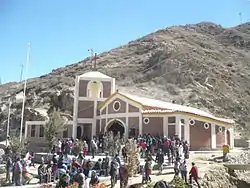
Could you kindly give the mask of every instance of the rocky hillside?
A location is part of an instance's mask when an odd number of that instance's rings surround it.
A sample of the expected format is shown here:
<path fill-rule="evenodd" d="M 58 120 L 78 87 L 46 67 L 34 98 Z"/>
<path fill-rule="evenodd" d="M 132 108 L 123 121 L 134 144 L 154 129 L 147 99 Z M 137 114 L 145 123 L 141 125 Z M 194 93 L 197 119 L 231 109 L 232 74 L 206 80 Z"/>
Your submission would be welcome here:
<path fill-rule="evenodd" d="M 244 127 L 249 120 L 250 104 L 250 23 L 246 23 L 232 28 L 224 28 L 213 23 L 202 22 L 198 24 L 172 27 L 160 30 L 107 52 L 98 55 L 98 70 L 117 79 L 117 83 L 120 89 L 137 94 L 148 95 L 153 97 L 170 101 L 174 100 L 178 103 L 200 108 L 218 115 L 235 119 L 240 126 Z M 72 114 L 73 94 L 74 80 L 75 76 L 91 70 L 90 58 L 87 58 L 82 61 L 65 67 L 56 69 L 46 75 L 28 80 L 27 91 L 28 94 L 25 115 L 25 120 L 39 120 L 44 118 L 48 109 L 52 107 L 57 107 L 68 114 Z M 12 127 L 18 127 L 20 123 L 21 102 L 20 97 L 23 87 L 23 83 L 16 83 L 5 84 L 0 86 L 0 122 L 2 127 L 6 126 L 7 114 L 7 100 L 11 97 L 13 102 L 11 120 Z"/>

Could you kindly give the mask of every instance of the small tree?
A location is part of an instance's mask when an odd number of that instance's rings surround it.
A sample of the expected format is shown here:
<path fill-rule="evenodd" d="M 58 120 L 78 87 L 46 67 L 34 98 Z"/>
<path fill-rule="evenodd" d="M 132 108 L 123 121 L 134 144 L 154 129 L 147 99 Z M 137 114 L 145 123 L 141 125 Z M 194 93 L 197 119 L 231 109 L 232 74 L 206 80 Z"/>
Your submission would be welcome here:
<path fill-rule="evenodd" d="M 140 163 L 139 158 L 139 150 L 136 143 L 134 139 L 129 139 L 125 146 L 127 151 L 127 157 L 128 155 L 126 167 L 127 167 L 129 177 L 133 177 L 138 172 Z"/>
<path fill-rule="evenodd" d="M 84 145 L 83 141 L 79 140 L 77 141 L 79 142 L 77 142 L 75 147 L 73 149 L 73 153 L 75 156 L 79 155 L 79 154 L 82 150 L 84 146 Z"/>
<path fill-rule="evenodd" d="M 22 139 L 20 143 L 20 138 L 15 136 L 14 137 L 10 137 L 9 140 L 9 146 L 8 146 L 11 151 L 13 155 L 14 156 L 18 155 L 23 154 L 26 152 L 27 152 L 28 141 L 26 139 Z"/>
<path fill-rule="evenodd" d="M 45 125 L 45 136 L 48 142 L 50 151 L 51 151 L 52 148 L 54 143 L 56 140 L 59 134 L 59 133 L 63 132 L 66 128 L 66 122 L 61 115 L 59 110 L 54 109 L 49 115 L 49 119 Z"/>

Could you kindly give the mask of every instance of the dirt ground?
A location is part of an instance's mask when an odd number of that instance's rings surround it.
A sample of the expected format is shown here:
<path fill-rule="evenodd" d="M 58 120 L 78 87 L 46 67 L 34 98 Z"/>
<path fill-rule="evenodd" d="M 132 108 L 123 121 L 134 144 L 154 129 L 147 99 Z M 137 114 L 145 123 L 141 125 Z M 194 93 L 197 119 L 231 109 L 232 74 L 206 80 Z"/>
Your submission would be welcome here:
<path fill-rule="evenodd" d="M 222 163 L 216 163 L 209 160 L 215 157 L 217 157 L 222 156 L 222 152 L 205 152 L 203 153 L 192 153 L 187 161 L 188 166 L 188 170 L 190 170 L 192 161 L 193 162 L 195 162 L 196 166 L 197 166 L 199 171 L 199 176 L 202 178 L 204 176 L 208 169 L 214 169 L 223 165 Z M 174 175 L 173 167 L 169 166 L 168 165 L 167 169 L 164 169 L 162 175 L 158 175 L 158 171 L 153 171 L 152 175 L 151 176 L 152 182 L 156 182 L 162 180 L 169 182 L 173 179 Z M 130 178 L 128 184 L 130 185 L 134 184 L 141 183 L 142 179 L 140 175 L 137 175 L 137 176 Z M 100 181 L 106 184 L 106 185 L 110 185 L 110 181 L 109 178 L 106 178 L 100 177 Z M 30 167 L 30 172 L 36 174 L 37 172 L 37 168 Z M 30 184 L 37 184 L 38 180 L 39 179 L 34 178 L 30 183 Z M 5 177 L 5 174 L 1 174 L 0 177 L 1 179 Z M 119 186 L 119 181 L 118 181 L 115 187 L 118 188 Z M 26 187 L 30 187 L 32 186 L 28 186 Z M 38 166 L 39 165 L 35 166 L 38 167 Z M 33 186 L 36 187 L 35 185 Z M 26 186 L 21 186 L 24 187 Z"/>

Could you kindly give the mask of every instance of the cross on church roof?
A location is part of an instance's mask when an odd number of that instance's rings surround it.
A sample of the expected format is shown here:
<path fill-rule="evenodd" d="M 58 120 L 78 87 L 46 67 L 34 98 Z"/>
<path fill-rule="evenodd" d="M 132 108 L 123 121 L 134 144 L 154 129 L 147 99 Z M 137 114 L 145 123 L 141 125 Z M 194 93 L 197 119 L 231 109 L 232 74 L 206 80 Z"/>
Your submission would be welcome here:
<path fill-rule="evenodd" d="M 97 53 L 94 54 L 94 50 L 92 49 L 88 49 L 89 52 L 91 52 L 91 63 L 92 65 L 94 59 L 93 70 L 94 71 L 98 70 L 97 69 L 96 62 L 97 64 Z"/>
<path fill-rule="evenodd" d="M 94 67 L 93 68 L 95 72 L 97 69 L 96 65 L 97 61 L 97 53 L 95 53 L 93 60 L 94 58 Z"/>

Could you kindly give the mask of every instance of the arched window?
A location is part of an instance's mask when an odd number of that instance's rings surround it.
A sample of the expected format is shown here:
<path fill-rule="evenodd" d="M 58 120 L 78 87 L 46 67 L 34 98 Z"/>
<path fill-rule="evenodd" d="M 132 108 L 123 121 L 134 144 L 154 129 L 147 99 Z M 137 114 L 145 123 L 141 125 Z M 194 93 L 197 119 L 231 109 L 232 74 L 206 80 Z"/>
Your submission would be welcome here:
<path fill-rule="evenodd" d="M 88 85 L 87 86 L 87 97 L 96 98 L 102 98 L 103 96 L 103 86 L 102 82 L 98 81 L 89 81 Z"/>

